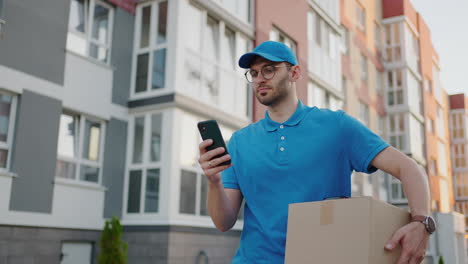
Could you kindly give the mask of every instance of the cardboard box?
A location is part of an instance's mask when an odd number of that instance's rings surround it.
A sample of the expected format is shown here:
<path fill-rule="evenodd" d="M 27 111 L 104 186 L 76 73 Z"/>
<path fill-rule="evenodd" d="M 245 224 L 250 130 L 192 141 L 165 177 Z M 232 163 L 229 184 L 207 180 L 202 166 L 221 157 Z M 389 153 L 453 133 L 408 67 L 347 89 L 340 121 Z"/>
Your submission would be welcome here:
<path fill-rule="evenodd" d="M 330 264 L 395 264 L 399 257 L 401 252 L 400 245 L 391 252 L 384 250 L 385 244 L 392 236 L 395 231 L 409 222 L 410 218 L 409 212 L 370 197 L 360 197 L 347 199 L 328 200 L 317 202 L 290 204 L 289 210 L 286 249 L 285 264 L 307 264 L 311 263 Z"/>

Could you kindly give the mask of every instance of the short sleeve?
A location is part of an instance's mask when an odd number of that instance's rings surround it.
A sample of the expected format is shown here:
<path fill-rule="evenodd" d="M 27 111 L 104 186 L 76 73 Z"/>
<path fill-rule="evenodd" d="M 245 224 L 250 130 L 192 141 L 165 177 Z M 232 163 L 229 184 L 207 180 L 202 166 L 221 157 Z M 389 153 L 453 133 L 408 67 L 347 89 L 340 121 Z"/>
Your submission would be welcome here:
<path fill-rule="evenodd" d="M 227 147 L 229 155 L 231 156 L 231 161 L 233 165 L 229 168 L 223 171 L 222 171 L 221 175 L 222 177 L 222 181 L 224 188 L 235 189 L 240 189 L 239 186 L 235 169 L 237 157 L 237 152 L 235 136 L 236 134 L 234 133 L 231 138 L 229 142 Z"/>
<path fill-rule="evenodd" d="M 342 111 L 341 120 L 341 129 L 343 133 L 343 142 L 347 156 L 351 165 L 352 169 L 359 172 L 370 173 L 377 171 L 377 169 L 370 164 L 372 161 L 379 153 L 390 145 L 364 125 L 359 121 Z"/>

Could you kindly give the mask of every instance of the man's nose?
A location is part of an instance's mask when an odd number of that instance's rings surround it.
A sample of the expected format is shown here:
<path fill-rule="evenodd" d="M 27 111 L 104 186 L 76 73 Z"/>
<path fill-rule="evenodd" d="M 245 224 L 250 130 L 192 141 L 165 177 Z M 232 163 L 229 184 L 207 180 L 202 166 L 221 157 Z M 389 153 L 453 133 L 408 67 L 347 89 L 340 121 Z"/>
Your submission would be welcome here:
<path fill-rule="evenodd" d="M 266 81 L 266 80 L 260 72 L 257 76 L 258 77 L 254 77 L 253 80 L 253 82 L 258 84 L 263 83 Z"/>

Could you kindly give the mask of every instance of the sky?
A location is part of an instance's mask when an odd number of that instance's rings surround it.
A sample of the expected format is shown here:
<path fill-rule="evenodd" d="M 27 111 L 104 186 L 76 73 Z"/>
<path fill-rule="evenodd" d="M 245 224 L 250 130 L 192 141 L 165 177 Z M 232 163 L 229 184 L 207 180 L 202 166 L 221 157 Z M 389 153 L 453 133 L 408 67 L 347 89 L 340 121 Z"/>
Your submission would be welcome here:
<path fill-rule="evenodd" d="M 466 81 L 468 76 L 468 19 L 466 18 L 468 13 L 468 0 L 410 0 L 417 12 L 421 14 L 430 29 L 432 41 L 440 59 L 441 72 L 440 76 L 442 85 L 449 95 L 451 94 L 464 93 L 468 96 L 468 82 Z"/>

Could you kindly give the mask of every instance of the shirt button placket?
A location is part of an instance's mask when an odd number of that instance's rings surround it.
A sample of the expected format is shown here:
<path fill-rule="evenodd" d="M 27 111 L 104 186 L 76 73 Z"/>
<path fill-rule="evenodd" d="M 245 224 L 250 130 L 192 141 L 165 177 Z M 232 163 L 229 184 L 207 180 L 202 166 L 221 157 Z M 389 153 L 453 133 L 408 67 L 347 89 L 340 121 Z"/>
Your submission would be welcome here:
<path fill-rule="evenodd" d="M 279 143 L 279 159 L 280 163 L 285 163 L 287 162 L 286 145 L 284 133 L 284 125 L 280 125 L 279 128 L 280 128 Z"/>

